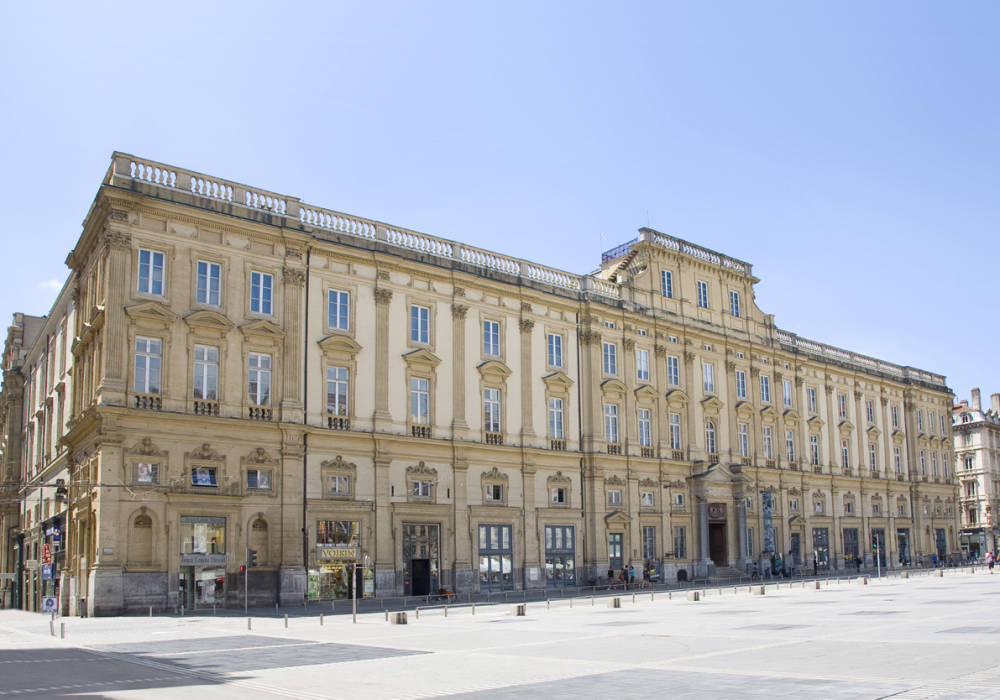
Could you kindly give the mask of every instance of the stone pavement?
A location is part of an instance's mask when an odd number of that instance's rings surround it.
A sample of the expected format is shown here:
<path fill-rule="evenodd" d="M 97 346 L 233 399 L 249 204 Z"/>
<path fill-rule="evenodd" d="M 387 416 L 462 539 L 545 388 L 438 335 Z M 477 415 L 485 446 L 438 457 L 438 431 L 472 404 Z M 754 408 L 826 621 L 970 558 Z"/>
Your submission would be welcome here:
<path fill-rule="evenodd" d="M 382 613 L 361 615 L 356 626 L 348 616 L 289 618 L 255 618 L 249 631 L 246 618 L 214 616 L 57 619 L 53 638 L 47 617 L 15 611 L 0 611 L 0 698 L 281 698 L 371 700 L 560 698 L 683 698 L 798 697 L 913 700 L 1000 697 L 1000 578 L 978 570 L 974 574 L 948 571 L 945 575 L 823 585 L 819 590 L 768 586 L 765 595 L 749 595 L 748 587 L 711 589 L 701 602 L 646 593 L 622 595 L 622 608 L 609 610 L 604 599 L 581 599 L 528 605 L 526 618 L 510 617 L 508 606 L 448 608 L 424 609 L 405 626 L 387 624 Z M 58 638 L 60 622 L 66 625 L 66 640 Z"/>

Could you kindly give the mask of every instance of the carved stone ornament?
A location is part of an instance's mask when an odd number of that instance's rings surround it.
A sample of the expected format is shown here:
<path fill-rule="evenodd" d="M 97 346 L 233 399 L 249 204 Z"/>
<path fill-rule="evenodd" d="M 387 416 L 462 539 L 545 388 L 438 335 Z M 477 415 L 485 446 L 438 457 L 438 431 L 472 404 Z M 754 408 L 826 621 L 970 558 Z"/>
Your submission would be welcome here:
<path fill-rule="evenodd" d="M 608 485 L 612 485 L 623 486 L 627 483 L 623 479 L 616 475 L 611 475 L 613 476 L 607 478 L 604 482 Z"/>
<path fill-rule="evenodd" d="M 695 353 L 691 352 L 692 351 L 685 350 L 683 355 L 685 363 L 690 364 L 694 362 L 695 357 Z"/>
<path fill-rule="evenodd" d="M 602 336 L 599 332 L 591 330 L 585 330 L 580 333 L 580 342 L 584 345 L 599 345 L 602 341 Z"/>
<path fill-rule="evenodd" d="M 863 392 L 859 391 L 855 391 L 854 393 L 855 399 L 860 402 L 863 398 Z"/>
<path fill-rule="evenodd" d="M 460 304 L 452 304 L 452 315 L 454 319 L 459 319 L 463 320 L 466 319 L 468 308 L 467 306 Z"/>
<path fill-rule="evenodd" d="M 283 268 L 283 277 L 286 284 L 293 286 L 303 286 L 305 282 L 305 275 L 304 271 L 292 268 L 287 268 Z"/>
<path fill-rule="evenodd" d="M 676 488 L 685 488 L 687 484 L 681 480 L 676 480 L 669 483 L 668 486 L 673 489 Z"/>
<path fill-rule="evenodd" d="M 825 387 L 825 392 L 828 396 L 833 394 L 834 392 L 834 386 L 830 385 L 831 384 L 826 384 Z"/>
<path fill-rule="evenodd" d="M 494 467 L 489 471 L 481 473 L 481 479 L 485 481 L 487 480 L 492 481 L 508 481 L 508 476 L 500 471 L 497 467 Z"/>
<path fill-rule="evenodd" d="M 110 250 L 126 251 L 131 249 L 131 235 L 120 231 L 109 230 L 105 231 L 101 239 L 101 244 Z"/>
<path fill-rule="evenodd" d="M 390 305 L 393 294 L 391 289 L 381 287 L 377 287 L 374 291 L 374 293 L 376 304 L 385 305 Z"/>
<path fill-rule="evenodd" d="M 337 455 L 334 460 L 328 460 L 321 463 L 320 467 L 323 468 L 333 469 L 347 471 L 356 471 L 358 466 L 354 463 L 351 463 L 344 461 L 341 455 Z M 423 465 L 423 461 L 419 464 Z"/>
<path fill-rule="evenodd" d="M 626 338 L 622 340 L 625 351 L 630 352 L 634 351 L 635 346 L 635 340 L 630 338 Z"/>
<path fill-rule="evenodd" d="M 191 459 L 197 460 L 218 461 L 222 461 L 222 458 L 216 449 L 211 448 L 209 444 L 205 443 L 199 448 L 193 452 L 186 455 Z"/>
<path fill-rule="evenodd" d="M 783 373 L 781 371 L 775 370 L 774 373 L 774 377 L 776 382 L 780 382 L 781 381 L 783 377 Z"/>
<path fill-rule="evenodd" d="M 381 269 L 377 271 L 377 279 L 382 280 L 386 280 L 386 281 L 390 280 L 390 275 L 389 271 Z"/>
<path fill-rule="evenodd" d="M 751 366 L 750 370 L 753 377 L 756 377 L 760 375 L 760 370 L 759 368 L 755 366 Z"/>
<path fill-rule="evenodd" d="M 647 477 L 639 481 L 639 486 L 642 487 L 654 487 L 654 488 L 658 486 L 658 482 L 651 478 Z"/>
<path fill-rule="evenodd" d="M 801 388 L 804 384 L 804 379 L 801 377 L 796 376 L 798 377 L 795 377 L 795 385 L 797 388 Z"/>
<path fill-rule="evenodd" d="M 122 210 L 112 209 L 109 213 L 108 218 L 112 220 L 117 221 L 128 222 L 128 213 Z"/>
<path fill-rule="evenodd" d="M 521 311 L 525 312 L 529 312 L 529 313 L 533 311 L 531 304 L 527 302 L 521 302 Z"/>
<path fill-rule="evenodd" d="M 813 499 L 825 500 L 825 495 L 823 492 L 816 490 L 812 495 Z"/>
<path fill-rule="evenodd" d="M 258 447 L 252 452 L 244 458 L 244 462 L 256 464 L 273 464 L 274 461 L 270 455 L 262 447 Z"/>
<path fill-rule="evenodd" d="M 459 287 L 455 287 L 454 290 L 454 295 L 458 297 L 466 297 L 466 292 L 464 288 Z"/>
<path fill-rule="evenodd" d="M 880 397 L 881 405 L 884 407 L 888 406 L 889 402 L 889 398 L 885 397 Z"/>
<path fill-rule="evenodd" d="M 138 443 L 132 448 L 131 453 L 136 455 L 151 456 L 163 456 L 165 453 L 159 450 L 156 445 L 153 444 L 151 439 L 145 438 L 139 443 Z"/>
<path fill-rule="evenodd" d="M 725 364 L 727 372 L 734 372 L 736 369 L 736 364 L 735 362 L 731 360 L 727 360 Z"/>
<path fill-rule="evenodd" d="M 788 495 L 791 496 L 797 496 L 801 495 L 801 494 L 800 490 L 796 487 L 792 486 L 788 491 Z"/>
<path fill-rule="evenodd" d="M 662 357 L 666 356 L 667 351 L 666 347 L 661 345 L 657 344 L 654 347 L 654 352 L 656 357 L 662 358 Z"/>
<path fill-rule="evenodd" d="M 547 480 L 547 484 L 570 484 L 572 481 L 570 477 L 563 475 L 561 471 L 557 471 L 556 474 L 549 476 Z"/>
<path fill-rule="evenodd" d="M 525 318 L 521 318 L 519 321 L 519 326 L 521 333 L 531 333 L 535 325 L 535 321 L 531 319 Z"/>
<path fill-rule="evenodd" d="M 408 476 L 419 476 L 430 477 L 436 480 L 437 474 L 437 470 L 433 468 L 427 467 L 423 461 L 421 461 L 415 466 L 407 467 L 406 472 Z"/>

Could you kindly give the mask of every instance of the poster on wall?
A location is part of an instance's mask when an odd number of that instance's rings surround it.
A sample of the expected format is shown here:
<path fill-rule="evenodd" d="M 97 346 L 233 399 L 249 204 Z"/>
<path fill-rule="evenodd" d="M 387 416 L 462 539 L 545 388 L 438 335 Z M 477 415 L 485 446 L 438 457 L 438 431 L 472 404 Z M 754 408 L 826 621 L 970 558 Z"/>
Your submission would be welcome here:
<path fill-rule="evenodd" d="M 54 597 L 42 597 L 42 613 L 57 613 L 57 599 Z"/>
<path fill-rule="evenodd" d="M 772 493 L 762 493 L 763 499 L 763 512 L 764 533 L 763 554 L 773 556 L 775 552 L 774 543 L 773 510 L 773 500 Z"/>

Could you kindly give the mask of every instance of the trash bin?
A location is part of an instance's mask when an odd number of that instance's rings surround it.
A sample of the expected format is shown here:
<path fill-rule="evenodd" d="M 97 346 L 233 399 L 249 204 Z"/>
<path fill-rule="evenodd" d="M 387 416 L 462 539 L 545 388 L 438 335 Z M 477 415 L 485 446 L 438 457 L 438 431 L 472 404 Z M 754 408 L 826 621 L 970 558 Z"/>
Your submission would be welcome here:
<path fill-rule="evenodd" d="M 87 598 L 83 597 L 78 599 L 78 607 L 79 617 L 84 618 L 88 617 L 87 610 Z"/>

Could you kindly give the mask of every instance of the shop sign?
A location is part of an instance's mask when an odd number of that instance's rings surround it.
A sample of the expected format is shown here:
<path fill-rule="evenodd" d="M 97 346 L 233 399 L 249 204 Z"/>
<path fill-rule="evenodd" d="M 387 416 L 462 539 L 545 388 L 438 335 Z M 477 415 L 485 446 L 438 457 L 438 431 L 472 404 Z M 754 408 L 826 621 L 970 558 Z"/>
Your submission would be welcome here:
<path fill-rule="evenodd" d="M 322 545 L 317 547 L 317 556 L 319 560 L 329 561 L 334 560 L 357 560 L 359 557 L 359 548 L 350 546 L 324 546 Z"/>
<path fill-rule="evenodd" d="M 51 546 L 48 544 L 44 544 L 42 553 L 43 563 L 48 564 L 52 564 L 52 555 Z"/>
<path fill-rule="evenodd" d="M 41 568 L 42 568 L 42 579 L 45 580 L 52 579 L 53 568 L 51 564 L 43 564 Z"/>
<path fill-rule="evenodd" d="M 182 553 L 180 556 L 180 566 L 225 566 L 227 562 L 227 554 L 189 554 Z"/>

